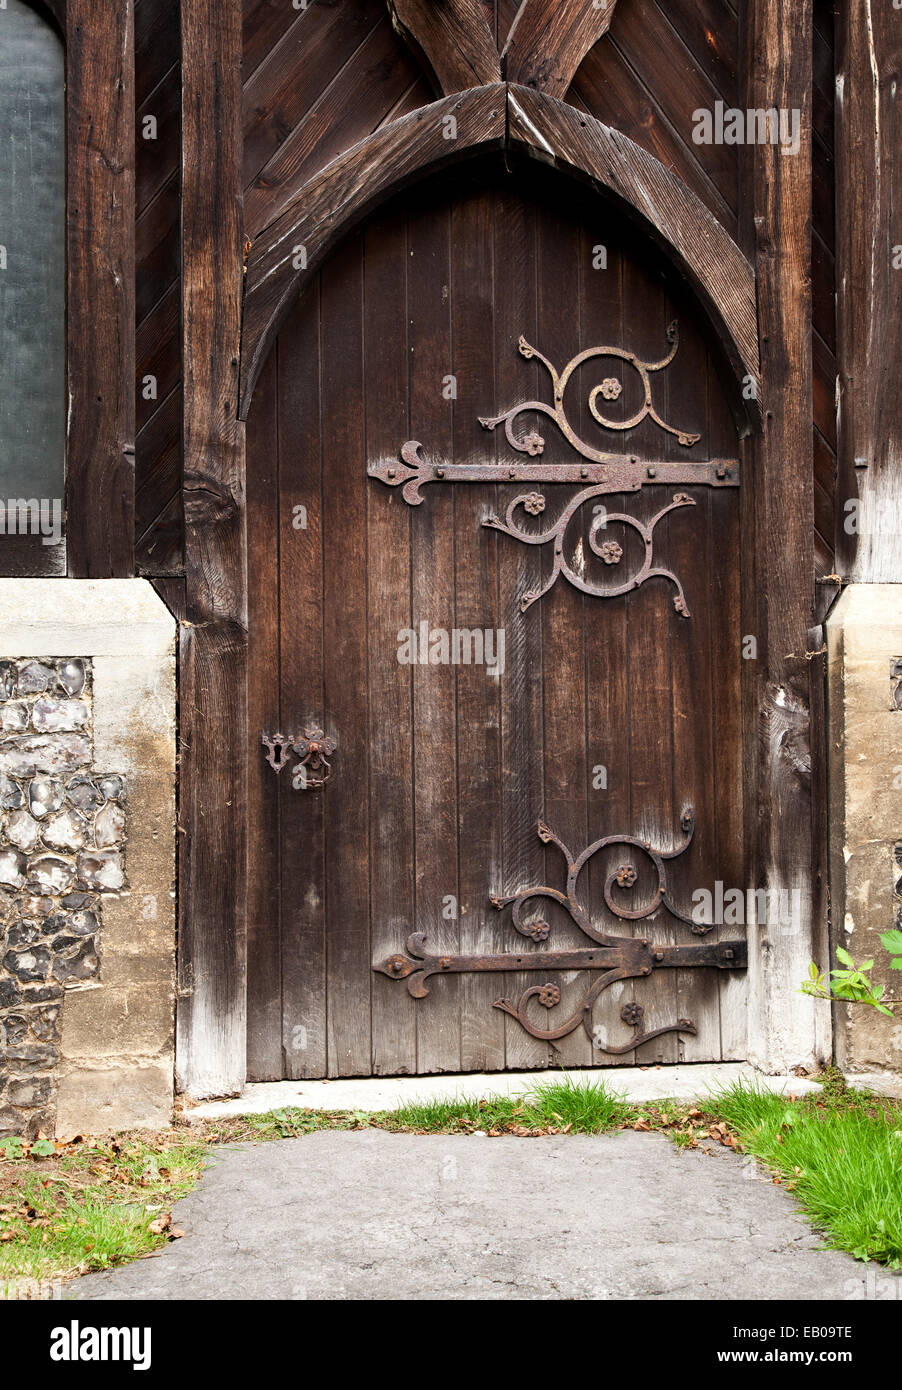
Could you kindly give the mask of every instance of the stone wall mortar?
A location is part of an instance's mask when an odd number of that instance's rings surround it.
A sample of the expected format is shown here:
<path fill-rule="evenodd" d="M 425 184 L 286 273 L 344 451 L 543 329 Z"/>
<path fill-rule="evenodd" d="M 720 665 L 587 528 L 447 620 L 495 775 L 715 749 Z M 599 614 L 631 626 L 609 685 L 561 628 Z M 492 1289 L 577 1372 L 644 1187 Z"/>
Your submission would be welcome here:
<path fill-rule="evenodd" d="M 102 900 L 127 891 L 124 864 L 126 834 L 125 779 L 119 772 L 94 770 L 93 669 L 90 658 L 67 656 L 0 659 L 0 1136 L 54 1134 L 60 1063 L 61 1013 L 66 990 L 95 986 L 101 971 Z"/>

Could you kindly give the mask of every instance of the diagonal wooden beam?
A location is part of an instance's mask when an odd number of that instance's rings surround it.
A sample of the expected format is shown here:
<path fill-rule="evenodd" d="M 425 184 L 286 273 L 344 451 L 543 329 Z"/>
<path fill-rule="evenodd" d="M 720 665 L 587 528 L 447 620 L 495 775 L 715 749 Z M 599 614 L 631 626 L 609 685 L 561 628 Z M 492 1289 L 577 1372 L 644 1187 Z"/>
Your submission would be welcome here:
<path fill-rule="evenodd" d="M 495 83 L 501 80 L 500 61 L 494 37 L 489 27 L 481 0 L 386 0 L 394 28 L 411 48 L 431 78 L 440 96 Z"/>
<path fill-rule="evenodd" d="M 594 45 L 609 29 L 617 0 L 523 0 L 511 27 L 501 58 L 504 74 L 508 81 L 537 89 L 554 97 L 563 98 L 583 58 Z"/>

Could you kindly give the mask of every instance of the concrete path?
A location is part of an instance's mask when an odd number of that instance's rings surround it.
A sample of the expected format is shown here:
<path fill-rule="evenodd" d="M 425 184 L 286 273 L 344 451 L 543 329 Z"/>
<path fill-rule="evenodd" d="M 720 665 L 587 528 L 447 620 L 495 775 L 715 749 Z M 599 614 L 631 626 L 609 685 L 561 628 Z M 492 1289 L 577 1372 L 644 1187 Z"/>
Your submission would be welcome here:
<path fill-rule="evenodd" d="M 158 1256 L 109 1273 L 87 1276 L 67 1290 L 67 1297 L 90 1300 L 123 1299 L 536 1300 L 559 1299 L 820 1299 L 834 1302 L 865 1297 L 865 1268 L 850 1257 L 816 1249 L 820 1243 L 787 1194 L 740 1157 L 726 1150 L 681 1152 L 663 1135 L 628 1131 L 597 1137 L 576 1135 L 534 1139 L 399 1135 L 367 1129 L 353 1132 L 321 1131 L 306 1137 L 220 1151 L 198 1190 L 174 1208 L 173 1219 L 187 1234 Z"/>

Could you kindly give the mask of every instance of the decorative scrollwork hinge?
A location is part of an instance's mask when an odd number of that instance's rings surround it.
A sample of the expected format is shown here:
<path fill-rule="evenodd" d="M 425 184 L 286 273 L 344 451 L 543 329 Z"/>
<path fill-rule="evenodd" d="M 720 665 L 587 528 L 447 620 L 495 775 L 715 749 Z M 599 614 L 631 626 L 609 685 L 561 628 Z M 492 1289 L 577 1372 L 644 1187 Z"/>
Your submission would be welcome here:
<path fill-rule="evenodd" d="M 616 402 L 624 389 L 619 379 L 608 375 L 590 391 L 588 405 L 593 419 L 605 430 L 626 432 L 648 419 L 688 449 L 701 437 L 669 423 L 655 410 L 650 376 L 665 369 L 676 356 L 679 340 L 676 320 L 667 329 L 669 350 L 662 359 L 650 363 L 623 349 L 611 346 L 590 348 L 576 355 L 561 372 L 522 336 L 518 347 L 523 358 L 540 360 L 551 376 L 553 404 L 536 399 L 524 401 L 499 416 L 481 418 L 480 423 L 490 431 L 503 424 L 507 443 L 523 458 L 510 463 L 460 463 L 425 459 L 421 442 L 409 439 L 400 449 L 400 459 L 382 458 L 369 464 L 367 473 L 390 487 L 400 487 L 405 501 L 413 507 L 423 504 L 422 487 L 430 483 L 538 484 L 540 489 L 522 492 L 506 505 L 504 519 L 491 515 L 482 523 L 528 546 L 553 545 L 553 573 L 540 589 L 532 589 L 521 595 L 520 609 L 524 612 L 550 590 L 560 575 L 587 596 L 608 599 L 630 592 L 656 576 L 668 580 L 675 586 L 674 611 L 683 618 L 691 616 L 681 583 L 672 571 L 654 563 L 654 530 L 660 520 L 675 509 L 694 506 L 696 500 L 686 492 L 674 492 L 671 501 L 646 522 L 624 512 L 608 512 L 596 506 L 588 539 L 589 552 L 609 570 L 621 563 L 625 548 L 607 532 L 608 526 L 632 528 L 644 546 L 644 557 L 635 572 L 620 584 L 608 585 L 582 577 L 586 557 L 581 545 L 572 563 L 565 555 L 568 527 L 586 502 L 609 495 L 636 492 L 648 485 L 738 487 L 740 468 L 738 460 L 721 458 L 696 461 L 650 460 L 598 450 L 577 435 L 566 414 L 565 394 L 574 372 L 583 364 L 595 358 L 617 358 L 637 373 L 642 394 L 641 405 L 624 421 L 606 416 L 599 402 Z M 548 416 L 584 462 L 548 464 L 541 461 L 546 441 L 534 426 L 520 439 L 514 427 L 521 416 L 530 413 Z M 527 518 L 540 516 L 547 508 L 546 488 L 556 484 L 581 484 L 582 490 L 565 503 L 555 521 L 540 532 L 529 530 Z M 514 520 L 518 507 L 527 515 Z"/>
<path fill-rule="evenodd" d="M 302 734 L 262 733 L 261 742 L 267 750 L 266 760 L 278 775 L 290 762 L 292 753 L 296 759 L 292 775 L 292 787 L 297 790 L 314 790 L 322 787 L 330 780 L 332 773 L 330 759 L 337 747 L 337 740 L 327 735 L 319 726 L 308 726 Z"/>
<path fill-rule="evenodd" d="M 557 1041 L 582 1026 L 597 1050 L 619 1056 L 665 1033 L 697 1031 L 691 1018 L 645 1031 L 643 1006 L 629 1002 L 620 1011 L 621 1020 L 635 1031 L 625 1044 L 610 1044 L 604 1029 L 593 1021 L 594 1006 L 602 993 L 616 981 L 650 976 L 659 969 L 712 968 L 730 970 L 747 967 L 747 944 L 743 939 L 714 943 L 656 944 L 647 937 L 618 937 L 592 919 L 577 895 L 577 881 L 590 859 L 603 850 L 621 848 L 622 856 L 606 876 L 602 894 L 608 910 L 623 921 L 636 922 L 653 917 L 661 907 L 673 918 L 688 925 L 694 934 L 703 935 L 712 929 L 677 909 L 670 895 L 665 862 L 680 857 L 688 848 L 694 833 L 693 811 L 686 807 L 681 818 L 682 842 L 670 850 L 656 849 L 649 842 L 627 834 L 602 837 L 576 856 L 544 822 L 539 822 L 538 838 L 559 848 L 567 867 L 565 892 L 548 886 L 522 888 L 510 896 L 492 898 L 495 909 L 512 908 L 513 929 L 538 945 L 546 942 L 552 930 L 549 921 L 521 915 L 528 904 L 542 898 L 561 906 L 592 946 L 558 950 L 520 951 L 486 955 L 432 955 L 427 951 L 425 934 L 416 931 L 407 940 L 407 953 L 400 952 L 373 964 L 372 969 L 394 980 L 406 979 L 410 996 L 421 1000 L 429 994 L 428 978 L 435 974 L 576 971 L 600 972 L 564 1021 L 543 1029 L 527 1012 L 532 1000 L 550 1011 L 562 1002 L 560 986 L 547 981 L 527 988 L 516 1002 L 500 997 L 493 1006 L 516 1019 L 526 1032 L 541 1041 Z M 635 906 L 625 906 L 623 898 L 640 884 L 639 861 L 649 860 L 657 881 L 649 897 Z"/>

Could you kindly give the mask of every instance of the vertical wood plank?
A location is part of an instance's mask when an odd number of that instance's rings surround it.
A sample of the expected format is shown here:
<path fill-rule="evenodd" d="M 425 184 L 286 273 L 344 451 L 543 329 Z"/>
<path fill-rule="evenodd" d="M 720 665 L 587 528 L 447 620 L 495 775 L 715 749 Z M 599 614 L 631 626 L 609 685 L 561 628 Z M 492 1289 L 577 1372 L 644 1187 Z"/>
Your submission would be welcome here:
<path fill-rule="evenodd" d="M 719 811 L 716 788 L 715 679 L 718 706 L 738 708 L 738 655 L 735 648 L 724 651 L 714 645 L 714 610 L 717 579 L 722 569 L 735 568 L 735 562 L 719 545 L 714 555 L 711 509 L 713 488 L 685 488 L 696 507 L 673 514 L 667 545 L 667 562 L 681 579 L 692 616 L 688 621 L 671 620 L 673 751 L 673 802 L 674 834 L 685 806 L 692 805 L 696 823 L 692 845 L 671 867 L 669 875 L 675 904 L 690 913 L 693 890 L 704 887 L 713 892 L 716 880 L 724 878 L 716 854 Z M 708 424 L 707 351 L 686 303 L 670 305 L 667 317 L 678 317 L 681 329 L 679 352 L 668 372 L 668 394 L 682 426 L 702 434 L 699 443 L 689 452 L 668 435 L 663 455 L 672 460 L 689 457 L 713 457 Z M 719 972 L 691 969 L 674 972 L 677 994 L 676 1017 L 690 1017 L 698 1032 L 678 1034 L 680 1061 L 717 1060 L 720 1056 Z M 690 928 L 670 918 L 673 942 L 694 942 Z M 736 512 L 739 494 L 730 491 L 725 508 L 717 509 L 720 521 Z M 726 456 L 736 457 L 736 434 Z M 726 880 L 726 886 L 742 888 L 742 880 Z M 705 940 L 718 940 L 716 928 Z"/>
<path fill-rule="evenodd" d="M 248 1080 L 258 1081 L 282 1079 L 281 1034 L 281 941 L 279 927 L 281 882 L 279 868 L 279 785 L 260 744 L 261 731 L 276 732 L 279 727 L 279 538 L 278 471 L 279 460 L 277 347 L 273 351 L 258 383 L 247 436 L 247 487 L 248 531 L 253 562 L 248 571 L 248 708 L 255 721 L 249 724 L 248 820 L 248 1027 L 247 1048 Z"/>
<path fill-rule="evenodd" d="M 502 878 L 501 811 L 501 757 L 499 680 L 485 665 L 456 666 L 458 738 L 460 922 L 461 951 L 477 954 L 505 928 L 488 901 Z M 453 408 L 455 462 L 476 458 L 487 448 L 485 432 L 478 422 L 486 401 L 494 397 L 493 305 L 494 283 L 493 248 L 494 203 L 491 191 L 481 191 L 456 204 L 452 216 L 452 279 L 451 283 L 453 370 L 458 386 Z M 498 630 L 497 585 L 497 536 L 482 524 L 495 502 L 493 492 L 459 487 L 454 496 L 456 601 L 455 626 L 460 629 Z M 473 974 L 461 976 L 461 1065 L 467 1070 L 500 1069 L 504 1064 L 505 1018 L 493 1005 L 499 995 L 497 979 Z"/>
<path fill-rule="evenodd" d="M 674 798 L 673 662 L 674 624 L 684 621 L 674 613 L 672 586 L 659 578 L 626 595 L 628 610 L 629 749 L 631 815 L 629 833 L 653 845 L 668 848 L 680 841 L 680 809 Z M 660 286 L 645 265 L 631 257 L 624 272 L 624 321 L 631 350 L 646 360 L 654 360 L 666 340 L 667 306 Z M 635 985 L 635 1001 L 644 1009 L 643 1030 L 672 1025 L 679 1015 L 676 972 L 664 971 Z M 638 1065 L 679 1061 L 679 1036 L 670 1032 L 636 1049 L 635 1055 Z M 626 906 L 647 902 L 657 878 L 644 855 L 636 854 L 632 860 L 640 878 L 631 892 L 621 895 Z M 651 486 L 637 498 L 629 498 L 626 510 L 647 520 L 673 497 L 671 491 Z M 650 458 L 663 453 L 661 433 L 647 419 L 628 438 L 631 450 Z M 661 911 L 652 921 L 639 920 L 632 934 L 669 944 L 677 940 L 672 921 Z M 655 398 L 667 419 L 671 409 L 666 372 L 655 384 Z M 672 528 L 668 517 L 655 531 L 655 554 L 668 551 Z M 673 526 L 685 524 L 687 517 L 678 515 Z"/>
<path fill-rule="evenodd" d="M 543 690 L 542 619 L 538 609 L 523 615 L 519 607 L 522 593 L 542 587 L 542 550 L 500 540 L 497 553 L 500 622 L 505 632 L 505 671 L 500 683 L 502 758 L 501 819 L 502 895 L 512 895 L 527 886 L 546 884 L 546 854 L 537 833 L 538 820 L 544 819 Z M 536 342 L 536 207 L 509 187 L 497 190 L 495 208 L 495 326 L 494 343 L 496 394 L 494 408 L 488 402 L 484 414 L 500 412 L 519 399 L 528 398 L 538 384 L 537 366 L 527 364 L 516 349 L 520 335 Z M 507 1068 L 538 1068 L 547 1066 L 552 1055 L 548 1043 L 532 1038 L 515 1019 L 505 1015 L 505 1047 Z M 499 979 L 498 995 L 517 1003 L 523 991 L 537 983 L 531 972 L 513 972 Z M 492 936 L 498 950 L 510 951 L 531 949 L 511 925 L 509 910 Z M 503 516 L 510 501 L 524 490 L 519 483 L 498 488 L 498 511 Z M 504 438 L 495 431 L 495 455 L 500 461 L 515 458 Z"/>
<path fill-rule="evenodd" d="M 236 418 L 243 262 L 240 190 L 241 6 L 238 0 L 182 0 L 182 248 L 183 280 L 185 565 L 188 619 L 182 628 L 180 701 L 182 756 L 179 992 L 177 1066 L 181 1086 L 196 1097 L 239 1090 L 246 1076 L 246 1029 L 247 575 L 243 424 Z"/>
<path fill-rule="evenodd" d="M 836 91 L 837 261 L 836 267 L 839 377 L 839 505 L 835 508 L 838 566 L 853 582 L 902 583 L 902 550 L 898 538 L 902 508 L 902 403 L 898 373 L 888 358 L 902 331 L 902 300 L 898 248 L 902 243 L 899 210 L 902 205 L 902 118 L 897 88 L 902 64 L 902 16 L 894 6 L 873 4 L 871 0 L 853 0 L 837 8 L 838 74 Z M 858 536 L 846 532 L 846 501 L 859 499 Z"/>
<path fill-rule="evenodd" d="M 411 627 L 410 554 L 410 509 L 396 490 L 368 481 L 366 494 L 368 625 L 370 888 L 372 912 L 372 960 L 381 960 L 398 949 L 413 928 L 415 910 L 413 872 L 415 786 L 413 780 L 412 666 L 398 663 L 398 632 Z M 405 317 L 407 260 L 406 217 L 401 209 L 367 231 L 365 240 L 364 355 L 368 386 L 366 394 L 366 461 L 395 454 L 407 435 L 408 357 Z M 416 1070 L 416 1001 L 383 974 L 372 973 L 373 1071 L 379 1075 Z"/>
<path fill-rule="evenodd" d="M 67 558 L 69 575 L 81 578 L 128 577 L 134 573 L 135 307 L 134 0 L 99 7 L 93 0 L 67 0 L 67 246 L 68 308 Z"/>
<path fill-rule="evenodd" d="M 589 842 L 609 834 L 628 833 L 630 817 L 630 775 L 628 725 L 628 606 L 626 596 L 612 601 L 589 600 L 586 625 L 586 699 L 587 821 Z M 615 220 L 596 205 L 582 232 L 580 270 L 582 286 L 582 347 L 626 343 L 623 296 L 624 252 Z M 629 1037 L 618 1016 L 621 1006 L 635 997 L 635 983 L 625 980 L 606 989 L 595 1011 L 596 1024 L 613 1044 L 620 1045 Z M 605 923 L 618 935 L 632 936 L 631 926 L 612 917 L 603 904 L 603 888 L 610 857 L 600 856 L 590 863 L 585 878 L 594 919 Z M 582 438 L 596 438 L 598 429 L 588 410 L 588 392 L 605 373 L 624 384 L 626 369 L 618 359 L 590 363 L 591 380 L 582 372 L 578 385 Z M 635 1060 L 632 1052 L 619 1056 L 593 1048 L 594 1066 L 629 1065 Z M 632 498 L 613 494 L 600 500 L 609 513 L 627 510 Z M 604 404 L 609 418 L 623 419 L 623 395 L 617 401 Z M 612 528 L 611 538 L 622 542 L 622 529 Z M 604 247 L 604 264 L 597 256 L 594 247 Z"/>
<path fill-rule="evenodd" d="M 416 925 L 433 951 L 459 952 L 461 892 L 458 873 L 458 791 L 455 675 L 451 667 L 418 664 L 412 671 L 414 766 Z M 438 457 L 452 457 L 452 403 L 443 397 L 442 385 L 451 370 L 451 210 L 444 195 L 433 192 L 409 216 L 407 254 L 407 291 L 409 406 L 408 435 L 425 440 Z M 455 569 L 454 500 L 451 489 L 434 487 L 432 498 L 411 514 L 411 624 L 419 638 L 420 625 L 453 628 L 455 617 L 454 575 Z M 420 1072 L 460 1069 L 460 977 L 435 981 L 427 1000 L 417 1002 L 417 1067 Z"/>
<path fill-rule="evenodd" d="M 367 595 L 367 488 L 364 427 L 365 405 L 363 346 L 363 238 L 360 233 L 346 240 L 322 270 L 321 386 L 323 466 L 323 563 L 324 728 L 334 733 L 338 741 L 333 777 L 324 793 L 328 987 L 327 1037 L 329 1075 L 365 1075 L 371 1072 L 371 959 L 369 881 L 369 801 Z"/>
<path fill-rule="evenodd" d="M 321 725 L 325 715 L 323 683 L 323 617 L 322 424 L 320 394 L 320 283 L 319 276 L 286 322 L 278 341 L 279 379 L 278 401 L 279 595 L 280 647 L 277 667 L 279 724 L 283 733 L 301 732 L 310 724 Z M 326 798 L 332 791 L 296 790 L 287 771 L 278 777 L 279 835 L 280 916 L 272 931 L 281 938 L 281 1035 L 284 1075 L 293 1078 L 319 1077 L 326 1074 L 327 955 L 324 826 Z M 251 874 L 267 871 L 251 861 Z M 323 725 L 327 733 L 340 736 L 337 729 Z"/>
<path fill-rule="evenodd" d="M 544 765 L 546 822 L 577 857 L 587 842 L 586 691 L 585 654 L 587 625 L 606 621 L 598 601 L 587 598 L 562 580 L 519 621 L 541 621 L 544 687 Z M 540 218 L 537 242 L 537 348 L 561 371 L 580 348 L 579 227 L 569 210 L 546 205 Z M 573 1011 L 593 980 L 587 972 L 563 972 L 557 979 L 562 1001 L 546 1012 L 532 1001 L 532 1015 L 543 1028 L 557 1028 Z M 555 1061 L 564 1066 L 585 1067 L 593 1062 L 593 1047 L 582 1027 L 552 1044 Z M 554 912 L 550 947 L 587 946 L 586 940 L 565 914 Z M 542 460 L 550 464 L 569 462 L 574 457 L 572 448 L 553 425 L 543 428 L 546 442 Z M 546 860 L 553 887 L 562 887 L 566 869 L 560 854 L 549 849 Z M 549 487 L 547 518 L 558 515 L 573 493 Z M 569 528 L 564 550 L 571 556 L 585 519 L 581 513 Z M 542 398 L 549 398 L 551 384 L 545 371 L 539 379 Z M 585 873 L 577 888 L 584 895 L 588 877 Z M 543 547 L 545 564 L 552 562 L 548 547 Z"/>
<path fill-rule="evenodd" d="M 751 882 L 749 858 L 745 849 L 743 767 L 743 688 L 756 663 L 743 653 L 743 636 L 751 630 L 743 621 L 743 590 L 753 595 L 756 578 L 754 548 L 742 545 L 742 506 L 752 498 L 757 484 L 752 467 L 743 472 L 740 494 L 724 491 L 712 493 L 709 504 L 708 543 L 711 570 L 710 623 L 713 657 L 711 702 L 713 729 L 716 805 L 714 841 L 716 875 L 727 886 L 743 889 Z M 720 1014 L 721 1054 L 724 1061 L 745 1059 L 748 1048 L 748 985 L 746 971 L 724 972 L 718 979 Z M 712 457 L 740 457 L 735 424 L 724 397 L 724 387 L 710 356 L 706 365 L 708 408 L 708 441 Z M 718 931 L 719 940 L 747 937 L 745 920 L 738 924 L 725 923 Z"/>

